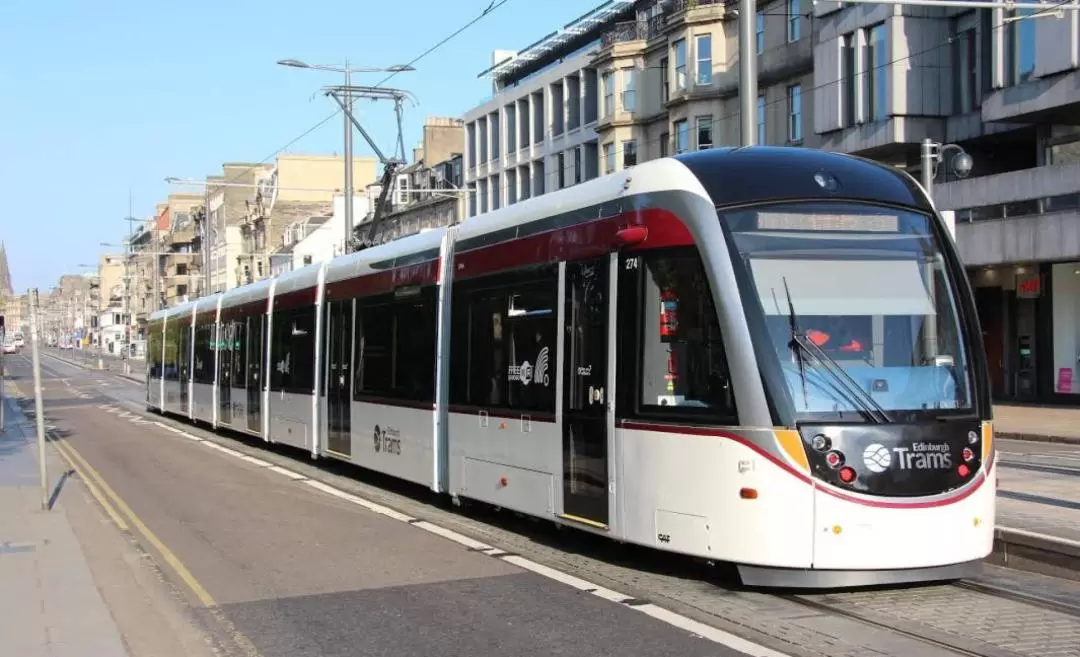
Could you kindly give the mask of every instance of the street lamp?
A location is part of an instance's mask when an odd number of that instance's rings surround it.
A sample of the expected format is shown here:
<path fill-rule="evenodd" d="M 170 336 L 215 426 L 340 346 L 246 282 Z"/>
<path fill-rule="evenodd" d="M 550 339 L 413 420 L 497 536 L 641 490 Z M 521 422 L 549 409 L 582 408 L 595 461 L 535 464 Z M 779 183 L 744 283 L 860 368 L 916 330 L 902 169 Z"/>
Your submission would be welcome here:
<path fill-rule="evenodd" d="M 352 96 L 348 95 L 345 101 L 344 114 L 344 171 L 345 183 L 344 187 L 345 239 L 343 247 L 343 253 L 349 253 L 354 222 L 353 207 L 353 172 L 352 117 Z M 344 66 L 317 64 L 309 64 L 300 60 L 292 59 L 278 60 L 277 64 L 287 67 L 320 70 L 341 73 L 345 75 L 345 89 L 351 88 L 351 73 L 383 72 L 396 73 L 416 70 L 410 65 L 395 65 L 385 68 L 363 67 L 350 67 L 347 59 Z"/>

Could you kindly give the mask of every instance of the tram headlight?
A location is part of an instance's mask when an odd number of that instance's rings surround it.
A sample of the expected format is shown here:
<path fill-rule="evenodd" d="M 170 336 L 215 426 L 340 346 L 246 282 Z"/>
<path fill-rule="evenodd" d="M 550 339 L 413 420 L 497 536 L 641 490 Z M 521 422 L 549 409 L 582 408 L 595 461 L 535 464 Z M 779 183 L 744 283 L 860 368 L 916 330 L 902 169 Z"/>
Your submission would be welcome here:
<path fill-rule="evenodd" d="M 962 457 L 965 462 L 969 462 L 973 460 L 975 456 L 974 452 L 970 447 L 965 447 L 962 451 Z"/>
<path fill-rule="evenodd" d="M 825 459 L 830 468 L 836 469 L 843 465 L 844 461 L 844 456 L 839 452 L 834 451 L 827 453 Z"/>
<path fill-rule="evenodd" d="M 829 449 L 831 445 L 830 439 L 826 436 L 822 434 L 817 434 L 812 438 L 811 443 L 812 447 L 817 451 L 825 451 Z"/>
<path fill-rule="evenodd" d="M 857 474 L 855 470 L 849 466 L 841 468 L 838 474 L 841 481 L 846 484 L 850 484 L 854 482 L 857 477 Z"/>

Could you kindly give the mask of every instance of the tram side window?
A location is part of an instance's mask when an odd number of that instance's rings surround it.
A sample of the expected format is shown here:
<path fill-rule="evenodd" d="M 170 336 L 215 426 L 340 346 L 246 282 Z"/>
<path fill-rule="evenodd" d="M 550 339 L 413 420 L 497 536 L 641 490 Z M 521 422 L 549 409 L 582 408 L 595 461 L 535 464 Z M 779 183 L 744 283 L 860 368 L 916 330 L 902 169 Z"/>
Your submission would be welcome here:
<path fill-rule="evenodd" d="M 357 307 L 357 325 L 355 337 L 354 398 L 358 400 L 364 395 L 415 401 L 434 401 L 437 300 L 435 287 L 429 287 L 405 298 L 376 300 L 361 300 Z"/>
<path fill-rule="evenodd" d="M 175 381 L 179 380 L 179 359 L 180 337 L 180 328 L 178 324 L 174 322 L 170 322 L 166 324 L 166 329 L 163 336 L 164 342 L 162 373 L 165 380 Z"/>
<path fill-rule="evenodd" d="M 636 268 L 624 268 L 620 283 L 621 327 L 633 327 L 619 337 L 625 343 L 636 342 L 636 348 L 619 350 L 624 356 L 624 371 L 635 372 L 633 406 L 626 407 L 631 400 L 623 394 L 620 414 L 681 417 L 689 416 L 721 422 L 735 422 L 736 411 L 729 369 L 712 293 L 699 255 L 694 247 L 641 255 Z M 636 354 L 636 362 L 626 362 L 625 358 Z"/>
<path fill-rule="evenodd" d="M 553 413 L 555 409 L 556 364 L 555 360 L 557 308 L 557 269 L 547 268 L 542 272 L 523 279 L 520 275 L 510 280 L 485 282 L 455 294 L 451 352 L 451 404 Z"/>
<path fill-rule="evenodd" d="M 163 362 L 162 351 L 164 339 L 163 332 L 163 324 L 159 321 L 150 324 L 148 334 L 147 359 L 149 367 L 149 374 L 150 378 L 160 378 L 162 375 L 162 366 Z"/>
<path fill-rule="evenodd" d="M 300 308 L 275 311 L 273 315 L 273 327 L 271 363 L 271 390 L 278 391 L 292 392 L 299 394 L 311 394 L 314 388 L 315 324 L 315 306 L 305 306 Z"/>
<path fill-rule="evenodd" d="M 195 383 L 212 385 L 214 381 L 215 368 L 213 338 L 214 324 L 197 324 L 195 328 L 194 346 L 193 379 Z"/>

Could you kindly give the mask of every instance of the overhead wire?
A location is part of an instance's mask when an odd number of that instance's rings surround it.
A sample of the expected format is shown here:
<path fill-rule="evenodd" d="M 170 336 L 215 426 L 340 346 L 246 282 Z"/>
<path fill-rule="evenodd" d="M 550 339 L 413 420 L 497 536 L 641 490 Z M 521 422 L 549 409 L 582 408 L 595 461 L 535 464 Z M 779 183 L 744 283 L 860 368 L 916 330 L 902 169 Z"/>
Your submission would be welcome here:
<path fill-rule="evenodd" d="M 425 50 L 408 62 L 405 67 L 413 66 L 480 21 L 512 0 L 493 0 L 481 13 L 453 32 Z M 254 170 L 312 133 L 342 113 L 341 109 L 339 108 L 303 132 L 272 152 L 252 166 L 248 167 L 224 182 L 232 183 Z M 374 86 L 379 88 L 402 71 L 396 70 Z"/>

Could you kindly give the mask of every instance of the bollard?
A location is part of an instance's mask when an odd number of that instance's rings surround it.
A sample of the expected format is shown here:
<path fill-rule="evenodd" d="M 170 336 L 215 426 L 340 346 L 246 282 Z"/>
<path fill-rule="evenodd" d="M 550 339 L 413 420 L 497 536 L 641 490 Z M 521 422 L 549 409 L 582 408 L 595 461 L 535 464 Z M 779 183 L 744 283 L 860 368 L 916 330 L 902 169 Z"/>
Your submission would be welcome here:
<path fill-rule="evenodd" d="M 39 464 L 39 474 L 42 498 L 42 510 L 48 511 L 49 507 L 48 479 L 46 464 L 45 435 L 45 425 L 41 382 L 38 327 L 38 292 L 36 288 L 30 290 L 30 317 L 34 387 Z"/>

